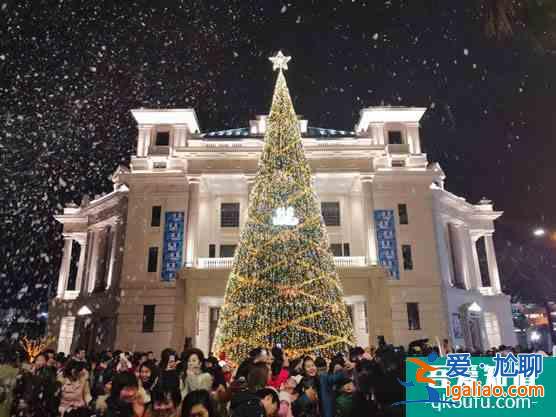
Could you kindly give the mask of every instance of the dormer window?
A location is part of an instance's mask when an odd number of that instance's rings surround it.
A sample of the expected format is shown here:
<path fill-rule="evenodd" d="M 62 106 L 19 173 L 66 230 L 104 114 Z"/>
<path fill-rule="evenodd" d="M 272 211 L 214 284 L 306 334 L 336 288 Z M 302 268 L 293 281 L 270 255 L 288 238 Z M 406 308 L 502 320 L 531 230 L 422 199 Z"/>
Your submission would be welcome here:
<path fill-rule="evenodd" d="M 403 144 L 402 133 L 401 131 L 397 130 L 391 130 L 393 131 L 388 131 L 388 144 L 391 145 L 399 145 Z"/>
<path fill-rule="evenodd" d="M 158 146 L 169 146 L 170 135 L 170 131 L 164 131 L 160 132 L 157 132 L 156 135 L 155 145 Z"/>

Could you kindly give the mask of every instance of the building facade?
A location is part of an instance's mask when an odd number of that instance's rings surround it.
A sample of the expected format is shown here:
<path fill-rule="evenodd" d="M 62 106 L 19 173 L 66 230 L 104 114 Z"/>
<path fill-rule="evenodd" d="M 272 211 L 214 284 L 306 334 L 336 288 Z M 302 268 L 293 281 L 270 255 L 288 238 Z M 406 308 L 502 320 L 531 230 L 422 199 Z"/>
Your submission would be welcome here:
<path fill-rule="evenodd" d="M 83 347 L 92 350 L 113 346 L 122 349 L 160 351 L 167 347 L 195 346 L 210 351 L 226 286 L 241 228 L 246 220 L 251 184 L 255 175 L 266 126 L 266 116 L 259 116 L 246 127 L 201 134 L 194 109 L 132 110 L 138 126 L 137 150 L 128 168 L 120 167 L 114 174 L 114 191 L 79 207 L 68 207 L 57 219 L 63 224 L 66 241 L 56 300 L 51 301 L 49 331 L 58 337 L 60 351 Z M 432 343 L 445 338 L 470 350 L 486 349 L 494 345 L 515 343 L 509 297 L 502 293 L 493 242 L 494 222 L 500 215 L 486 199 L 473 205 L 443 189 L 445 175 L 438 164 L 430 163 L 420 147 L 419 124 L 424 108 L 376 107 L 363 109 L 353 132 L 310 127 L 307 120 L 299 119 L 305 152 L 313 170 L 315 190 L 320 198 L 323 216 L 351 315 L 357 343 L 362 346 L 376 345 L 381 336 L 389 343 L 406 345 L 416 339 L 429 338 Z M 77 261 L 73 253 L 75 246 L 81 249 Z"/>

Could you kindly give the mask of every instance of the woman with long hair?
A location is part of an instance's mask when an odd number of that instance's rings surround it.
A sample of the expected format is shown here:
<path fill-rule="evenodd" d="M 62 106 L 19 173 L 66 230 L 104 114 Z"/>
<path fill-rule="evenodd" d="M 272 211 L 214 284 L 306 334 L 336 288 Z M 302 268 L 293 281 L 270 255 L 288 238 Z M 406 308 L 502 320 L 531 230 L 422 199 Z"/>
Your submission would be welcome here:
<path fill-rule="evenodd" d="M 208 372 L 206 370 L 204 362 L 205 362 L 204 356 L 202 351 L 198 349 L 190 349 L 184 353 L 184 359 L 183 363 L 184 367 L 184 371 L 182 375 L 182 397 L 185 397 L 189 392 L 203 389 L 209 391 L 212 389 L 213 380 L 213 376 Z"/>
<path fill-rule="evenodd" d="M 183 401 L 182 406 L 182 412 L 181 417 L 220 417 L 216 412 L 213 402 L 208 391 L 204 390 L 195 390 L 190 392 L 189 392 Z"/>

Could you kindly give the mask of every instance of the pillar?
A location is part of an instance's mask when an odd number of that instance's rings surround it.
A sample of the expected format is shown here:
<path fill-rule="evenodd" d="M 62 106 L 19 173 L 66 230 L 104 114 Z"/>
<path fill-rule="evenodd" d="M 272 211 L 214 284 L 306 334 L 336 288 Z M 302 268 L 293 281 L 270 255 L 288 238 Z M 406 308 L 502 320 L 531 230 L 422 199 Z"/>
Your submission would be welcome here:
<path fill-rule="evenodd" d="M 415 122 L 415 123 L 411 122 L 406 124 L 407 130 L 407 140 L 409 145 L 409 149 L 411 154 L 421 154 L 421 149 L 419 135 L 419 123 Z"/>
<path fill-rule="evenodd" d="M 112 226 L 111 241 L 111 248 L 109 264 L 108 269 L 108 273 L 106 283 L 106 287 L 107 291 L 110 288 L 114 278 L 113 277 L 115 266 L 116 261 L 119 251 L 119 232 L 121 223 L 121 219 L 118 217 L 115 221 Z"/>
<path fill-rule="evenodd" d="M 501 293 L 501 286 L 498 267 L 497 263 L 496 256 L 492 234 L 486 234 L 484 237 L 485 241 L 485 245 L 488 265 L 490 284 L 495 294 Z"/>
<path fill-rule="evenodd" d="M 63 256 L 59 274 L 57 293 L 57 298 L 63 298 L 64 293 L 66 288 L 70 268 L 71 256 L 73 241 L 72 237 L 68 236 L 64 236 L 64 243 Z"/>
<path fill-rule="evenodd" d="M 85 234 L 75 239 L 80 244 L 80 251 L 78 264 L 78 268 L 76 280 L 76 286 L 75 290 L 79 293 L 83 285 L 84 274 L 85 268 L 85 264 L 87 256 L 87 234 Z"/>
<path fill-rule="evenodd" d="M 189 198 L 188 211 L 188 219 L 186 227 L 187 232 L 185 265 L 188 267 L 192 267 L 195 265 L 197 256 L 197 234 L 199 219 L 199 194 L 200 178 L 189 178 L 189 187 L 188 194 Z"/>
<path fill-rule="evenodd" d="M 378 264 L 378 258 L 376 238 L 376 233 L 374 221 L 374 200 L 372 184 L 372 177 L 361 177 L 362 187 L 362 191 L 364 202 L 364 215 L 366 219 L 365 230 L 366 252 L 366 256 L 369 264 Z"/>
<path fill-rule="evenodd" d="M 187 146 L 187 124 L 177 124 L 173 126 L 172 143 L 170 143 L 170 155 L 173 155 L 176 148 L 182 148 Z"/>
<path fill-rule="evenodd" d="M 476 243 L 478 237 L 471 237 L 470 235 L 471 251 L 470 263 L 469 268 L 472 270 L 474 279 L 472 281 L 474 285 L 470 288 L 480 288 L 483 286 L 482 283 L 481 274 L 479 265 L 478 254 L 477 250 Z"/>
<path fill-rule="evenodd" d="M 373 143 L 373 145 L 383 145 L 387 144 L 385 139 L 384 128 L 385 123 L 372 123 L 371 122 L 370 127 Z"/>
<path fill-rule="evenodd" d="M 150 139 L 153 125 L 140 125 L 138 129 L 139 131 L 138 136 L 137 157 L 146 157 L 148 154 L 148 150 L 150 146 Z"/>
<path fill-rule="evenodd" d="M 100 237 L 101 231 L 99 230 L 93 230 L 92 233 L 91 246 L 92 244 L 91 253 L 91 258 L 87 284 L 86 293 L 92 293 L 94 289 L 96 281 L 98 270 L 98 266 L 99 246 L 101 235 Z"/>

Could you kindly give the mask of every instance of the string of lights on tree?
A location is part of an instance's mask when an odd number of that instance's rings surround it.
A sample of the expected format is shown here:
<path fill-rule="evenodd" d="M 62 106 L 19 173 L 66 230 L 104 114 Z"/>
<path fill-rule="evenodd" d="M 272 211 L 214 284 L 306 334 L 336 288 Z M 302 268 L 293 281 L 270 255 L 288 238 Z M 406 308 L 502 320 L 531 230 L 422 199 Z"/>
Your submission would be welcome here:
<path fill-rule="evenodd" d="M 243 228 L 228 282 L 215 339 L 214 352 L 225 352 L 232 361 L 240 361 L 255 347 L 271 348 L 279 343 L 290 356 L 295 357 L 306 354 L 329 356 L 353 345 L 353 327 L 343 297 L 343 290 L 336 270 L 320 208 L 320 204 L 312 186 L 311 171 L 303 150 L 298 121 L 291 99 L 283 71 L 290 59 L 280 52 L 274 57 L 270 58 L 278 72 L 259 168 L 250 196 L 247 222 Z"/>

